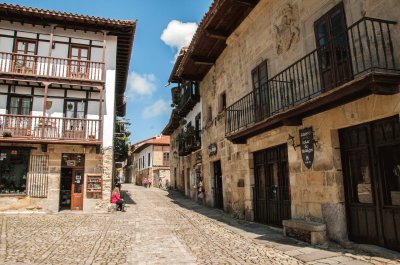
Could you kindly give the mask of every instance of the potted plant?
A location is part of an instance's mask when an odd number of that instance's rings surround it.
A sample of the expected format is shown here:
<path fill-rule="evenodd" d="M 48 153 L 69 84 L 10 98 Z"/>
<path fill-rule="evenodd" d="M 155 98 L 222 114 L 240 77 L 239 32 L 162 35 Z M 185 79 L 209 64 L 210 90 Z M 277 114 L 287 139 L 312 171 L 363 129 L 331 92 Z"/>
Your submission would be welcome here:
<path fill-rule="evenodd" d="M 4 130 L 3 133 L 3 137 L 12 137 L 12 132 L 8 130 Z"/>

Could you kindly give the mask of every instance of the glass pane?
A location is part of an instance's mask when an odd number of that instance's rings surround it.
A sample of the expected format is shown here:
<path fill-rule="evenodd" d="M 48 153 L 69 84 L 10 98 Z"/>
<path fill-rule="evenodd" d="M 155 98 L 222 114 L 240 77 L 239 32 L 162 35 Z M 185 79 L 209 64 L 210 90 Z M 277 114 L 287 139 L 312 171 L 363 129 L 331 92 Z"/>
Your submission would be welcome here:
<path fill-rule="evenodd" d="M 327 26 L 326 21 L 323 21 L 317 25 L 317 35 L 319 46 L 323 46 L 327 44 L 328 40 Z"/>
<path fill-rule="evenodd" d="M 29 54 L 35 54 L 35 45 L 36 47 L 35 43 L 28 43 L 28 47 L 27 52 Z"/>
<path fill-rule="evenodd" d="M 351 179 L 353 192 L 353 197 L 351 201 L 361 203 L 374 203 L 373 198 L 372 190 L 371 177 L 369 162 L 368 149 L 358 150 L 349 152 L 349 171 Z"/>
<path fill-rule="evenodd" d="M 21 113 L 19 114 L 24 115 L 28 115 L 30 114 L 30 110 L 31 102 L 30 98 L 22 98 L 21 101 L 22 99 L 21 109 Z"/>
<path fill-rule="evenodd" d="M 79 53 L 79 49 L 75 48 L 72 48 L 71 51 L 71 57 L 73 58 L 77 58 Z"/>
<path fill-rule="evenodd" d="M 66 112 L 66 117 L 69 118 L 74 118 L 75 108 L 75 102 L 71 101 L 67 101 Z"/>
<path fill-rule="evenodd" d="M 88 50 L 86 48 L 82 48 L 81 51 L 81 58 L 82 60 L 86 60 L 88 57 Z"/>
<path fill-rule="evenodd" d="M 26 192 L 26 182 L 28 169 L 29 157 L 29 150 L 23 149 L 0 149 L 0 194 L 20 194 Z"/>
<path fill-rule="evenodd" d="M 26 52 L 25 51 L 25 42 L 19 41 L 18 40 L 17 47 L 17 52 L 22 53 Z"/>
<path fill-rule="evenodd" d="M 255 89 L 259 88 L 258 72 L 257 70 L 254 70 L 252 74 L 253 84 L 253 89 Z"/>
<path fill-rule="evenodd" d="M 339 35 L 339 34 L 343 34 L 343 33 L 345 29 L 343 23 L 343 17 L 341 11 L 342 10 L 338 10 L 333 14 L 331 16 L 332 34 L 333 37 L 335 37 Z"/>
<path fill-rule="evenodd" d="M 75 174 L 74 183 L 74 193 L 82 193 L 82 191 L 83 175 L 81 171 L 77 171 Z"/>
<path fill-rule="evenodd" d="M 385 184 L 385 191 L 386 195 L 385 202 L 386 205 L 396 205 L 400 206 L 400 144 L 398 145 L 381 148 L 381 162 L 383 171 L 383 175 Z"/>

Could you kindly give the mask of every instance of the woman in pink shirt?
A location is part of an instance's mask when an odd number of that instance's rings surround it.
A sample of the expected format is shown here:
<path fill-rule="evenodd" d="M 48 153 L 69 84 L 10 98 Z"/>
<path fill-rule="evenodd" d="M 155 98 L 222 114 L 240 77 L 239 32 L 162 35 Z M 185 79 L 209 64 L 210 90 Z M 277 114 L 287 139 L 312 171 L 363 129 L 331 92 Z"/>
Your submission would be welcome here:
<path fill-rule="evenodd" d="M 118 187 L 116 187 L 115 189 L 114 187 L 113 193 L 111 199 L 111 203 L 115 203 L 117 206 L 117 210 L 119 210 L 123 212 L 125 212 L 124 208 L 125 204 L 124 200 L 121 197 L 120 199 L 120 195 Z"/>

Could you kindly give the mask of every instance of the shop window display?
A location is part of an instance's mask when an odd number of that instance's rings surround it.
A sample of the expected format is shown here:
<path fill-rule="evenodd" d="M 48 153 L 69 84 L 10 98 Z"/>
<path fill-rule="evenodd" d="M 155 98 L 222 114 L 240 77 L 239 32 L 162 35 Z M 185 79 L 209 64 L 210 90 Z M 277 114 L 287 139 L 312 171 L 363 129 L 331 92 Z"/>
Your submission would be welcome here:
<path fill-rule="evenodd" d="M 0 194 L 26 194 L 26 183 L 28 171 L 30 151 L 27 149 L 5 148 L 0 148 Z"/>

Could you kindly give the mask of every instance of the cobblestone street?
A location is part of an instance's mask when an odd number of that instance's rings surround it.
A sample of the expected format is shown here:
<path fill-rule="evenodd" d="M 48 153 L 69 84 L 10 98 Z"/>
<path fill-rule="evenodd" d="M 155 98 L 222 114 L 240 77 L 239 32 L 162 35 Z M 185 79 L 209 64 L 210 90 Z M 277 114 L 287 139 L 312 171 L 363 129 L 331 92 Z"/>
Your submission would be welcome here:
<path fill-rule="evenodd" d="M 333 244 L 322 248 L 313 248 L 306 244 L 282 236 L 282 232 L 263 225 L 233 219 L 221 211 L 201 206 L 175 193 L 170 194 L 160 189 L 146 189 L 124 183 L 123 188 L 133 200 L 125 213 L 95 214 L 89 215 L 72 212 L 64 212 L 53 215 L 37 214 L 1 215 L 0 264 L 173 264 L 340 264 L 399 264 L 395 252 L 390 260 L 379 256 L 371 256 L 354 248 L 345 250 Z"/>

